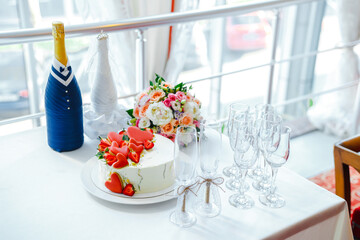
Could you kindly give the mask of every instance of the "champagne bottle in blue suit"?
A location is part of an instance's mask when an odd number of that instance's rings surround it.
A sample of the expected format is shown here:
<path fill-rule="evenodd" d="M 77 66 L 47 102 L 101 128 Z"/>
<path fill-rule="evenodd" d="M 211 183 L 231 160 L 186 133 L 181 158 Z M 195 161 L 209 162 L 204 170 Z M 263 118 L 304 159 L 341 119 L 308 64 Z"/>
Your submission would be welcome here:
<path fill-rule="evenodd" d="M 45 106 L 48 144 L 51 148 L 58 152 L 74 150 L 81 147 L 84 141 L 83 128 L 83 116 L 82 101 L 80 89 L 75 77 L 73 70 L 67 57 L 65 46 L 65 41 L 64 24 L 60 22 L 53 22 L 53 30 L 55 55 L 46 87 L 45 94 Z"/>

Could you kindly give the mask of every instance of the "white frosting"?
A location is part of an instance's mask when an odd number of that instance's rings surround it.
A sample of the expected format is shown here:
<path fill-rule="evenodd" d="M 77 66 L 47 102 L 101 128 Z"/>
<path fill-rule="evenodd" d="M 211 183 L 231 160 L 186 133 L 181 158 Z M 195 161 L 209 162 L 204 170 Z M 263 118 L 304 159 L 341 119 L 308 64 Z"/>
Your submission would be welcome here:
<path fill-rule="evenodd" d="M 167 188 L 174 184 L 175 179 L 174 170 L 174 163 L 173 159 L 174 155 L 174 143 L 167 138 L 157 134 L 156 133 L 154 138 L 155 142 L 154 147 L 148 151 L 144 150 L 138 164 L 133 165 L 132 161 L 128 159 L 129 163 L 129 166 L 120 169 L 116 169 L 108 165 L 102 161 L 99 161 L 100 167 L 100 179 L 103 183 L 110 178 L 111 173 L 116 172 L 121 176 L 123 181 L 131 183 L 134 186 L 136 193 L 145 193 L 156 192 Z"/>

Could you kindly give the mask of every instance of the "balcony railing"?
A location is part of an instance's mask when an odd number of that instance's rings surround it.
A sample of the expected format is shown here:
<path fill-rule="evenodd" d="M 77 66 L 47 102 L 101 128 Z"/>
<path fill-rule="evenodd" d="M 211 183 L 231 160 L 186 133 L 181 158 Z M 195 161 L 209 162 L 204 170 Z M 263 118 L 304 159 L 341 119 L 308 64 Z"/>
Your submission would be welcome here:
<path fill-rule="evenodd" d="M 240 5 L 222 6 L 207 10 L 200 10 L 159 15 L 147 17 L 126 19 L 70 26 L 64 27 L 68 37 L 78 37 L 98 34 L 100 31 L 111 32 L 133 30 L 137 30 L 138 36 L 136 47 L 137 54 L 136 55 L 137 85 L 141 87 L 146 86 L 146 74 L 144 70 L 145 62 L 144 54 L 146 45 L 144 39 L 144 31 L 151 28 L 201 20 L 217 18 L 247 13 L 260 10 L 275 10 L 277 14 L 278 10 L 284 7 L 312 2 L 319 2 L 325 0 L 268 0 L 264 1 L 258 1 Z M 347 43 L 320 51 L 315 51 L 293 56 L 291 58 L 276 60 L 276 50 L 278 35 L 279 22 L 280 20 L 279 15 L 275 14 L 275 21 L 271 57 L 270 61 L 267 63 L 244 68 L 229 72 L 221 72 L 197 79 L 189 80 L 185 82 L 192 83 L 205 81 L 262 67 L 269 66 L 270 68 L 269 81 L 266 101 L 270 104 L 271 98 L 274 67 L 277 64 L 288 62 L 343 48 L 352 47 L 358 45 L 360 41 Z M 36 42 L 50 40 L 52 39 L 52 28 L 44 28 L 42 29 L 24 29 L 4 32 L 0 32 L 0 45 L 5 45 Z M 284 105 L 305 100 L 310 98 L 357 85 L 359 81 L 355 81 L 324 91 L 305 95 L 276 104 L 279 105 Z M 0 125 L 10 124 L 16 122 L 39 118 L 46 115 L 42 112 L 0 121 Z M 137 95 L 137 92 L 124 96 L 120 96 L 119 99 L 129 98 Z"/>

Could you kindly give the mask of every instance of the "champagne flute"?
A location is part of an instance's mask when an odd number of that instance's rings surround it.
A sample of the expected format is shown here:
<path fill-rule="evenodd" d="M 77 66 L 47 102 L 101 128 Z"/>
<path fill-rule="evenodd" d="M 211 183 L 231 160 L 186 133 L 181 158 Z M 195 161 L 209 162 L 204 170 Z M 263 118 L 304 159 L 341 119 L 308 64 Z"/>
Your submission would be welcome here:
<path fill-rule="evenodd" d="M 290 151 L 290 137 L 291 129 L 288 127 L 281 127 L 281 139 L 279 145 L 277 149 L 270 157 L 266 158 L 267 163 L 271 166 L 272 171 L 271 182 L 271 187 L 269 193 L 265 195 L 261 195 L 259 198 L 260 202 L 265 205 L 274 208 L 280 208 L 285 205 L 285 201 L 279 194 L 275 193 L 276 189 L 275 182 L 278 170 L 278 168 L 285 164 L 288 159 Z"/>
<path fill-rule="evenodd" d="M 188 201 L 192 200 L 190 196 L 193 188 L 195 187 L 196 183 L 194 183 L 194 176 L 198 155 L 197 132 L 194 127 L 179 127 L 176 132 L 174 148 L 174 166 L 176 181 L 179 187 L 175 191 L 177 192 L 178 196 L 176 209 L 170 214 L 170 221 L 175 224 L 181 227 L 190 227 L 196 223 L 196 216 L 192 211 L 191 206 Z"/>
<path fill-rule="evenodd" d="M 234 114 L 231 121 L 231 130 L 229 133 L 229 137 L 231 148 L 233 149 L 234 153 L 234 165 L 237 170 L 232 174 L 230 179 L 225 184 L 228 189 L 234 191 L 239 191 L 240 187 L 246 191 L 250 188 L 248 183 L 241 181 L 239 168 L 235 162 L 238 153 L 236 150 L 236 145 L 238 134 L 239 127 L 242 126 L 249 124 L 249 118 L 250 116 L 248 112 L 243 112 L 235 114 Z"/>
<path fill-rule="evenodd" d="M 200 137 L 199 141 L 200 151 L 200 159 L 201 177 L 200 181 L 201 181 L 197 200 L 195 206 L 195 210 L 198 215 L 206 217 L 214 217 L 220 214 L 221 208 L 221 202 L 218 187 L 223 181 L 224 178 L 216 177 L 216 173 L 218 166 L 219 160 L 221 156 L 222 152 L 221 148 L 222 144 L 222 136 L 221 131 L 222 127 L 221 123 L 212 123 L 214 124 L 201 125 Z"/>
<path fill-rule="evenodd" d="M 280 131 L 281 127 L 282 119 L 279 114 L 273 113 L 269 113 L 264 115 L 259 122 L 258 145 L 262 156 L 265 160 L 270 157 L 272 153 L 276 150 L 279 144 L 280 138 Z M 267 164 L 263 167 L 264 173 L 258 180 L 253 182 L 253 187 L 257 190 L 262 192 L 266 192 L 271 186 L 268 175 L 265 172 Z"/>
<path fill-rule="evenodd" d="M 266 164 L 265 159 L 261 156 L 263 155 L 259 154 L 260 149 L 258 147 L 257 152 L 258 150 L 258 155 L 256 164 L 255 168 L 250 171 L 249 170 L 248 176 L 256 180 L 259 180 L 264 177 L 267 177 L 265 169 Z M 255 121 L 254 123 L 258 125 L 254 127 L 256 128 L 254 130 L 259 131 L 259 121 L 262 118 L 266 115 L 270 113 L 275 113 L 275 110 L 273 106 L 269 104 L 257 104 L 253 109 L 253 110 L 255 117 Z M 254 144 L 258 144 L 258 137 L 256 137 L 256 143 Z"/>
<path fill-rule="evenodd" d="M 227 128 L 229 136 L 232 131 L 233 119 L 236 115 L 241 114 L 247 113 L 249 110 L 249 106 L 245 104 L 237 102 L 238 103 L 232 103 L 229 108 L 230 108 L 229 113 Z M 238 169 L 235 163 L 234 162 L 232 166 L 228 166 L 223 169 L 223 174 L 228 177 L 238 174 Z M 234 145 L 231 145 L 232 149 L 233 148 L 232 146 Z"/>
<path fill-rule="evenodd" d="M 236 128 L 236 140 L 235 149 L 236 153 L 235 162 L 239 168 L 241 173 L 240 176 L 240 181 L 242 184 L 240 185 L 238 193 L 231 195 L 229 199 L 229 203 L 237 208 L 248 209 L 254 206 L 254 200 L 249 196 L 244 193 L 248 190 L 243 187 L 245 182 L 246 176 L 248 169 L 252 167 L 256 160 L 257 156 L 257 151 L 255 145 L 253 144 L 255 138 L 253 129 L 253 125 L 251 119 L 248 119 L 245 123 L 240 121 Z"/>

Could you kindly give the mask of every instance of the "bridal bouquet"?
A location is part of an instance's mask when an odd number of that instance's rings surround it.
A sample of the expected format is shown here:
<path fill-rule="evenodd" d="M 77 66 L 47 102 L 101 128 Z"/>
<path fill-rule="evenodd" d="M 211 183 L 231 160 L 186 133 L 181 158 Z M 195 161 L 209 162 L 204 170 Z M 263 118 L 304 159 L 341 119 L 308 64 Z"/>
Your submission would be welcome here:
<path fill-rule="evenodd" d="M 195 126 L 199 132 L 200 122 L 202 118 L 200 114 L 201 102 L 189 93 L 193 86 L 187 87 L 184 83 L 180 83 L 174 86 L 166 82 L 163 78 L 156 74 L 156 79 L 150 82 L 150 87 L 138 95 L 135 100 L 134 108 L 127 111 L 131 118 L 130 123 L 131 125 L 136 126 L 142 129 L 149 128 L 153 130 L 154 132 L 164 136 L 174 141 L 176 131 L 179 126 Z"/>

